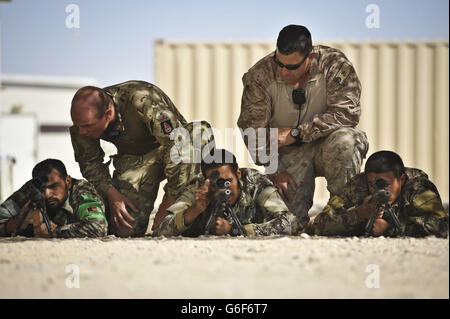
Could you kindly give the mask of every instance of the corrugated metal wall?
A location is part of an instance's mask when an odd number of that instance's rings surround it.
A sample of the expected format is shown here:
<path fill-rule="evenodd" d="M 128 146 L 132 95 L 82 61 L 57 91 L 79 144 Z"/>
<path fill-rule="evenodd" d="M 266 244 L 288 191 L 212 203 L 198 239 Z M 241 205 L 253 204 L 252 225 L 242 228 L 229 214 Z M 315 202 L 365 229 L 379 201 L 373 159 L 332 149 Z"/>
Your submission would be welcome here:
<path fill-rule="evenodd" d="M 354 65 L 363 87 L 361 100 L 362 112 L 359 128 L 366 132 L 370 143 L 369 155 L 378 150 L 387 149 L 397 152 L 403 157 L 406 166 L 417 167 L 427 172 L 440 191 L 442 197 L 447 200 L 449 196 L 449 65 L 448 42 L 362 42 L 357 43 L 345 42 L 320 42 L 324 44 L 341 49 Z M 240 102 L 243 88 L 241 79 L 243 74 L 256 62 L 275 48 L 275 43 L 269 42 L 242 43 L 238 42 L 222 43 L 204 43 L 168 42 L 159 39 L 155 44 L 155 83 L 168 94 L 188 121 L 203 119 L 209 121 L 213 127 L 220 129 L 223 136 L 226 128 L 236 128 L 236 123 L 240 110 Z M 236 154 L 241 164 L 250 166 L 243 142 L 239 135 L 236 143 L 232 149 Z M 324 179 L 318 179 L 315 200 L 322 201 L 328 199 Z M 226 142 L 224 136 L 219 137 L 219 146 L 231 148 Z"/>

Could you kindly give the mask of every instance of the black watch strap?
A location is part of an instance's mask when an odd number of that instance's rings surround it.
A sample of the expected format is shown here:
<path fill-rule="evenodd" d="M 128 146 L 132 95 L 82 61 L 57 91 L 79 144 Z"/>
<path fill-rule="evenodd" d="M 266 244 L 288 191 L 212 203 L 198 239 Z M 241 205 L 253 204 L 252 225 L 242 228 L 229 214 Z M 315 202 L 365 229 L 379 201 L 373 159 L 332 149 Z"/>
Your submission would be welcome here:
<path fill-rule="evenodd" d="M 301 133 L 301 132 L 300 128 L 296 127 L 291 129 L 290 135 L 296 139 L 297 143 L 301 143 L 302 142 Z M 293 130 L 297 130 L 296 135 L 297 136 L 294 136 L 293 131 Z"/>
<path fill-rule="evenodd" d="M 298 128 L 299 132 L 297 139 L 297 140 L 300 144 L 302 141 L 301 134 L 301 130 L 302 129 Z"/>

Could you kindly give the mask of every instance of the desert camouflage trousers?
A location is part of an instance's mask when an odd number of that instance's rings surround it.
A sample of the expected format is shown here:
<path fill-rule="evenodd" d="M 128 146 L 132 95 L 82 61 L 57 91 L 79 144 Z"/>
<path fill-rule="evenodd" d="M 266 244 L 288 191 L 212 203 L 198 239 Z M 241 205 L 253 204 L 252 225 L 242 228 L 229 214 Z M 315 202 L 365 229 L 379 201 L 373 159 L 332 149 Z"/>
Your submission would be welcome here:
<path fill-rule="evenodd" d="M 366 134 L 358 129 L 352 128 L 342 128 L 335 131 L 328 136 L 314 141 L 310 143 L 305 143 L 298 146 L 289 146 L 279 149 L 279 155 L 278 172 L 286 171 L 293 177 L 298 189 L 294 192 L 292 188 L 288 186 L 291 196 L 291 202 L 286 201 L 286 205 L 295 216 L 294 233 L 300 232 L 308 223 L 310 219 L 307 213 L 313 204 L 313 199 L 315 188 L 315 177 L 325 177 L 327 184 L 327 188 L 331 196 L 338 193 L 347 182 L 347 181 L 360 172 L 362 162 L 367 153 L 369 146 Z"/>

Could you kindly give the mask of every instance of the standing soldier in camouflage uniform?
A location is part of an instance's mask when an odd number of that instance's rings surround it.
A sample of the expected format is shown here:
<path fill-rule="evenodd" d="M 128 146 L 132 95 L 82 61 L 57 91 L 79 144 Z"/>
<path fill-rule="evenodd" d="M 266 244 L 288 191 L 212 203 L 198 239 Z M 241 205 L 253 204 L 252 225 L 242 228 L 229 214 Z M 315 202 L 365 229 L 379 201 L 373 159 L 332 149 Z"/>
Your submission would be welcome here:
<path fill-rule="evenodd" d="M 52 232 L 58 237 L 68 238 L 73 237 L 96 237 L 107 236 L 107 223 L 104 212 L 105 208 L 102 200 L 92 185 L 85 180 L 79 180 L 72 178 L 67 174 L 65 166 L 61 161 L 54 159 L 47 159 L 37 164 L 34 168 L 32 173 L 33 179 L 47 177 L 48 181 L 45 184 L 44 196 L 46 209 L 49 216 Z M 0 236 L 7 236 L 13 233 L 18 225 L 22 216 L 28 208 L 33 192 L 31 179 L 0 205 Z M 30 211 L 17 233 L 19 235 L 41 237 L 50 237 L 40 211 L 36 209 Z"/>
<path fill-rule="evenodd" d="M 326 177 L 328 190 L 333 196 L 349 179 L 360 171 L 360 167 L 368 149 L 368 142 L 365 133 L 355 128 L 359 122 L 361 85 L 353 67 L 342 52 L 337 49 L 319 45 L 312 47 L 310 32 L 304 26 L 290 25 L 282 29 L 277 40 L 277 49 L 254 65 L 243 77 L 244 90 L 242 98 L 241 111 L 237 124 L 243 130 L 250 128 L 278 128 L 278 141 L 279 155 L 277 172 L 270 177 L 290 209 L 297 217 L 298 229 L 303 228 L 309 221 L 308 211 L 312 205 L 316 176 Z M 250 148 L 248 139 L 244 135 L 244 140 L 257 165 L 268 165 L 261 161 L 255 150 Z M 256 149 L 266 149 L 265 143 L 257 138 Z"/>
<path fill-rule="evenodd" d="M 421 237 L 431 235 L 442 237 L 448 237 L 448 216 L 444 210 L 438 191 L 435 186 L 424 172 L 418 169 L 410 168 L 405 168 L 402 160 L 397 154 L 389 151 L 380 151 L 371 155 L 365 164 L 365 172 L 354 176 L 340 192 L 329 200 L 328 204 L 323 210 L 306 228 L 306 232 L 312 235 L 319 235 L 332 236 L 336 235 L 347 236 L 362 236 L 366 225 L 369 219 L 376 211 L 375 203 L 370 203 L 374 189 L 371 183 L 378 177 L 382 178 L 389 184 L 386 188 L 391 194 L 389 201 L 393 213 L 398 217 L 403 233 L 407 236 Z M 381 212 L 374 221 L 371 236 L 389 236 L 396 235 L 393 221 L 387 212 Z"/>
<path fill-rule="evenodd" d="M 200 172 L 200 165 L 185 162 L 175 163 L 171 158 L 171 149 L 175 144 L 170 138 L 172 131 L 178 128 L 184 128 L 192 134 L 192 124 L 187 122 L 164 92 L 154 85 L 143 81 L 129 81 L 102 89 L 90 86 L 79 89 L 72 100 L 71 115 L 74 124 L 70 129 L 75 158 L 79 163 L 82 175 L 93 184 L 108 204 L 109 219 L 114 234 L 123 237 L 145 235 L 160 183 L 167 177 L 167 190 L 155 219 L 154 228 L 165 215 L 165 209 L 173 203 L 178 189 Z M 109 171 L 109 163 L 103 163 L 105 154 L 100 145 L 100 139 L 113 143 L 117 149 L 117 155 L 112 156 L 115 170 L 112 179 Z M 206 129 L 210 128 L 208 123 L 202 121 L 201 128 Z M 210 141 L 213 136 L 207 136 L 205 140 Z"/>
<path fill-rule="evenodd" d="M 199 236 L 204 234 L 208 219 L 213 209 L 213 197 L 215 189 L 205 177 L 209 176 L 215 169 L 220 174 L 220 178 L 229 179 L 231 183 L 230 189 L 231 193 L 229 200 L 231 208 L 243 226 L 244 236 L 291 235 L 291 221 L 293 216 L 283 201 L 270 180 L 256 170 L 248 168 L 239 168 L 233 154 L 225 150 L 216 149 L 216 154 L 220 155 L 220 161 L 215 157 L 207 156 L 202 163 L 201 168 L 204 177 L 193 180 L 173 205 L 168 208 L 168 215 L 154 232 L 153 236 L 176 236 L 181 235 L 191 237 Z M 225 219 L 218 216 L 212 225 L 211 234 L 237 236 L 237 229 L 230 215 Z M 229 163 L 224 159 L 233 159 Z"/>

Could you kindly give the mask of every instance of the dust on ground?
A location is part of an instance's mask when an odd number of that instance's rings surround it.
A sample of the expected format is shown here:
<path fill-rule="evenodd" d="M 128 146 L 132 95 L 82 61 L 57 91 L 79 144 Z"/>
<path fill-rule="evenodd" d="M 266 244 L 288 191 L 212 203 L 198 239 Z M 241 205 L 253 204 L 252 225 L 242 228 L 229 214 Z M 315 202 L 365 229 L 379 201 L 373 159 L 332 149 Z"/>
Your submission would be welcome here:
<path fill-rule="evenodd" d="M 449 298 L 449 240 L 432 237 L 422 239 L 408 238 L 342 238 L 310 237 L 305 234 L 297 237 L 289 236 L 251 239 L 247 238 L 202 237 L 194 239 L 186 238 L 157 238 L 147 237 L 131 239 L 120 239 L 113 236 L 96 239 L 30 239 L 21 237 L 0 239 L 0 298 L 296 298 Z"/>

